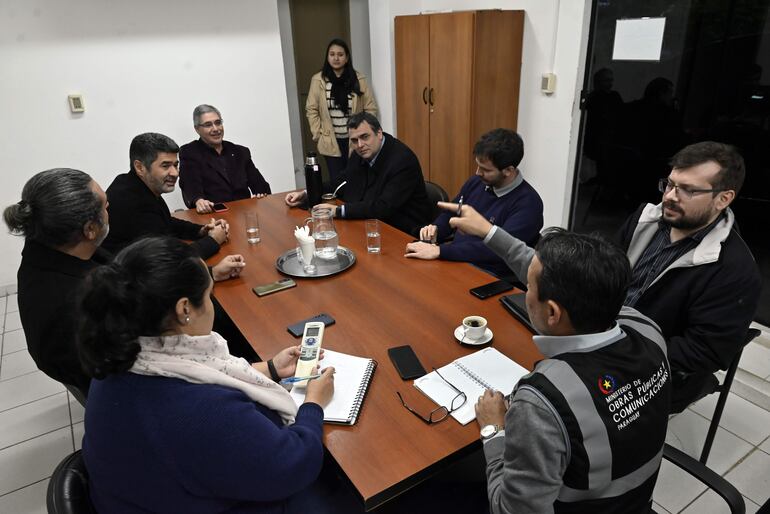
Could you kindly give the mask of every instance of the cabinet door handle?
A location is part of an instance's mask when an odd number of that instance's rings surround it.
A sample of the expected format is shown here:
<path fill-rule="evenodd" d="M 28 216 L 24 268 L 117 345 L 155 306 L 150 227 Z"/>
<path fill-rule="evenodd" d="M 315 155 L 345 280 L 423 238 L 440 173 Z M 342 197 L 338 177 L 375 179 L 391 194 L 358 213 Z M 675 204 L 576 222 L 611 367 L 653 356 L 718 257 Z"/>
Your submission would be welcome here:
<path fill-rule="evenodd" d="M 428 99 L 427 101 L 426 95 L 428 91 L 428 87 L 426 86 L 423 90 L 422 95 L 423 103 L 427 105 L 428 103 Z"/>
<path fill-rule="evenodd" d="M 432 88 L 430 88 L 429 93 L 429 97 L 428 95 L 429 100 L 429 104 L 432 106 L 434 106 L 434 89 Z"/>

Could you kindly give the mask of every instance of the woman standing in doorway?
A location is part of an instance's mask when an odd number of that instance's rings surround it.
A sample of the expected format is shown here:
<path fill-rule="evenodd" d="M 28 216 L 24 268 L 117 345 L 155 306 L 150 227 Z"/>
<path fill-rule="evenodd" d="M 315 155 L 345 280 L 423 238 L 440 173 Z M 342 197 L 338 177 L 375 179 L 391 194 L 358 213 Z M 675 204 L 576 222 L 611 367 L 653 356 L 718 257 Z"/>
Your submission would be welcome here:
<path fill-rule="evenodd" d="M 377 106 L 367 83 L 365 76 L 354 69 L 347 43 L 340 39 L 333 39 L 327 46 L 324 63 L 321 71 L 312 77 L 306 105 L 306 113 L 313 139 L 317 144 L 318 152 L 325 157 L 332 185 L 346 167 L 349 155 L 347 122 L 350 115 L 363 111 L 370 112 L 377 117 Z"/>

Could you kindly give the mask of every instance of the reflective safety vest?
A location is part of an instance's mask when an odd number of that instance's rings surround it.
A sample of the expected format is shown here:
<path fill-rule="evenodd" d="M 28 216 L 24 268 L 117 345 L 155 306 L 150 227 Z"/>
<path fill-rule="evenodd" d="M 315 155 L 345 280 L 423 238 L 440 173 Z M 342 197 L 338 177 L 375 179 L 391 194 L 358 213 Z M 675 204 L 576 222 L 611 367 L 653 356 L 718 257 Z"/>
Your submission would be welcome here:
<path fill-rule="evenodd" d="M 528 389 L 543 399 L 553 410 L 567 436 L 567 466 L 563 478 L 563 484 L 554 506 L 555 513 L 594 512 L 605 514 L 648 512 L 661 461 L 667 426 L 671 379 L 664 340 L 657 327 L 647 318 L 633 311 L 635 315 L 622 315 L 617 319 L 623 334 L 619 338 L 591 350 L 564 353 L 538 363 L 533 373 L 520 381 L 518 387 Z"/>

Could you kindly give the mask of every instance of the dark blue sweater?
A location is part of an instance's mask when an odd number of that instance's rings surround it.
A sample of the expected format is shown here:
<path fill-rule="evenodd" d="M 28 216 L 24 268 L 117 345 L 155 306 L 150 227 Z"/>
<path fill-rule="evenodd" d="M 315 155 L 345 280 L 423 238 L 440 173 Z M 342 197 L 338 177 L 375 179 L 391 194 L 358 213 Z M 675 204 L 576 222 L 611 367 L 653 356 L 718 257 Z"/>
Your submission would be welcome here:
<path fill-rule="evenodd" d="M 288 498 L 306 488 L 318 477 L 323 461 L 322 431 L 323 411 L 318 405 L 310 403 L 300 407 L 295 424 L 284 427 L 276 413 L 251 401 L 240 391 L 222 386 L 189 383 L 178 379 L 123 373 L 100 380 L 92 380 L 85 419 L 84 456 L 90 477 L 91 497 L 98 512 L 118 512 L 251 513 L 284 512 Z"/>
<path fill-rule="evenodd" d="M 484 184 L 478 176 L 473 176 L 464 184 L 454 202 L 463 196 L 464 204 L 472 206 L 490 222 L 502 228 L 508 233 L 530 245 L 534 244 L 543 225 L 543 203 L 537 191 L 525 180 L 513 190 L 501 197 L 497 197 L 492 190 L 486 192 Z M 481 238 L 457 232 L 452 242 L 440 244 L 440 259 L 469 262 L 499 276 L 510 276 L 512 272 L 505 262 L 486 246 Z M 449 219 L 456 214 L 447 211 L 441 214 L 434 222 L 437 227 L 437 240 L 441 242 L 451 235 L 453 230 L 449 225 Z M 526 282 L 526 276 L 519 279 Z"/>

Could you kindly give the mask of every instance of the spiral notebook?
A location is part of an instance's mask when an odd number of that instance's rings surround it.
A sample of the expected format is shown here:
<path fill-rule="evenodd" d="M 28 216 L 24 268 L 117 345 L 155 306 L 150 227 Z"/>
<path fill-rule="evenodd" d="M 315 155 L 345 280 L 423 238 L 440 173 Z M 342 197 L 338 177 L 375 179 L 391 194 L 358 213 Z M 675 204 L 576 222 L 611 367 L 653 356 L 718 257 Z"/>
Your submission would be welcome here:
<path fill-rule="evenodd" d="M 466 394 L 467 400 L 463 406 L 451 413 L 456 420 L 464 425 L 475 419 L 475 405 L 478 399 L 486 389 L 492 389 L 507 395 L 511 393 L 521 377 L 530 372 L 494 348 L 488 347 L 454 361 L 438 370 L 444 380 L 434 371 L 414 381 L 414 386 L 438 404 L 449 408 L 457 393 L 447 382 L 447 381 Z"/>
<path fill-rule="evenodd" d="M 377 364 L 375 360 L 324 349 L 324 358 L 318 363 L 321 369 L 331 366 L 335 367 L 334 384 L 334 394 L 332 400 L 324 409 L 324 421 L 330 423 L 353 425 L 357 420 L 367 391 Z M 299 406 L 304 402 L 306 389 L 304 388 L 293 387 L 290 393 L 295 402 Z"/>

